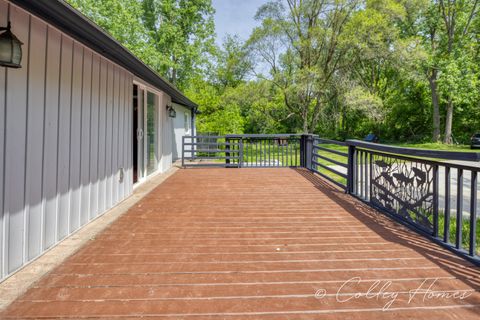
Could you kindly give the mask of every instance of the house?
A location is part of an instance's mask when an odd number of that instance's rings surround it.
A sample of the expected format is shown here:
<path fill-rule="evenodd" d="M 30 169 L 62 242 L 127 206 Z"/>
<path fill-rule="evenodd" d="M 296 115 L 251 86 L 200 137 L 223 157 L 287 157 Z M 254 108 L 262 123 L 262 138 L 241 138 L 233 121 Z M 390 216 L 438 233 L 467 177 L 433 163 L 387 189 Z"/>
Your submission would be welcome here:
<path fill-rule="evenodd" d="M 0 67 L 0 152 L 0 280 L 5 278 L 86 224 L 131 195 L 134 187 L 156 173 L 168 170 L 180 153 L 182 135 L 194 132 L 197 105 L 143 63 L 108 34 L 63 1 L 51 0 L 0 0 L 0 28 L 11 22 L 11 32 L 23 43 L 21 68 Z"/>

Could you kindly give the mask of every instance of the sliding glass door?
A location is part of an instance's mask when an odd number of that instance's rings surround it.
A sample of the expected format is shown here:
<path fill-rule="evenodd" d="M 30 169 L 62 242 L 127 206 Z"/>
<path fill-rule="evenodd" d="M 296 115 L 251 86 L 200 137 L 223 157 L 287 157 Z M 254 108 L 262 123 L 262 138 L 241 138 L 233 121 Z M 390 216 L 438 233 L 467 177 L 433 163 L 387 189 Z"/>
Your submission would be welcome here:
<path fill-rule="evenodd" d="M 141 181 L 147 176 L 157 171 L 159 159 L 158 154 L 158 125 L 158 96 L 144 87 L 138 84 L 134 85 L 133 118 L 134 122 L 133 139 L 133 163 L 134 183 Z"/>

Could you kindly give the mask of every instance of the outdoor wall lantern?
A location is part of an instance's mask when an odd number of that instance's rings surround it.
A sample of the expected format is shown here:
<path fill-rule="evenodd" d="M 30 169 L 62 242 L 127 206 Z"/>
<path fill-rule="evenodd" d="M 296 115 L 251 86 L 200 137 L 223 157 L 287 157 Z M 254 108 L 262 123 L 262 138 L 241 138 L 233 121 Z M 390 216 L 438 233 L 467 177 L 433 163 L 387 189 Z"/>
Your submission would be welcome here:
<path fill-rule="evenodd" d="M 0 31 L 5 31 L 0 34 L 0 66 L 3 66 L 13 68 L 21 68 L 22 50 L 21 46 L 24 44 L 11 32 L 11 24 L 9 20 L 7 27 L 0 27 Z"/>
<path fill-rule="evenodd" d="M 167 109 L 169 117 L 174 118 L 176 118 L 176 112 L 172 105 L 168 104 L 167 105 Z"/>

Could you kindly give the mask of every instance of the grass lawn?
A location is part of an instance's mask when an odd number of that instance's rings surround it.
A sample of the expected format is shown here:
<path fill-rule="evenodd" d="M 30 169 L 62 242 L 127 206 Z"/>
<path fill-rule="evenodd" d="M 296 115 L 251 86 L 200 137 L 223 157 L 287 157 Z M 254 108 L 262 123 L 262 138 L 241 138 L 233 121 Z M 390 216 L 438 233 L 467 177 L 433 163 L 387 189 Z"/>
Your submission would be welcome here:
<path fill-rule="evenodd" d="M 340 155 L 323 150 L 317 150 L 317 154 L 341 163 L 347 164 L 349 158 Z M 346 179 L 322 167 L 318 167 L 317 170 L 323 174 L 344 185 L 346 185 Z M 321 144 L 322 147 L 332 150 L 341 152 L 348 153 L 348 147 L 344 146 L 341 146 L 333 144 Z M 336 169 L 338 168 L 338 165 L 327 160 L 319 158 L 317 158 L 317 162 L 324 165 L 329 166 L 337 166 Z"/>
<path fill-rule="evenodd" d="M 474 149 L 472 150 L 469 145 L 449 145 L 441 143 L 392 143 L 391 145 L 403 147 L 415 148 L 431 150 L 453 151 L 466 152 L 480 152 L 480 149 Z"/>
<path fill-rule="evenodd" d="M 300 146 L 298 141 L 290 141 L 281 145 L 280 145 L 274 140 L 267 140 L 260 143 L 244 143 L 243 152 L 243 161 L 247 167 L 249 165 L 266 166 L 270 165 L 273 166 L 277 165 L 290 166 L 300 166 Z"/>
<path fill-rule="evenodd" d="M 469 250 L 470 223 L 470 220 L 464 218 L 462 224 L 462 247 L 467 250 Z M 456 219 L 455 215 L 450 217 L 449 234 L 449 243 L 456 243 Z M 477 230 L 476 237 L 476 241 L 477 245 L 476 250 L 477 254 L 480 254 L 480 219 L 477 219 L 477 223 L 476 230 Z M 443 238 L 444 232 L 444 216 L 443 212 L 440 212 L 439 217 L 439 236 Z"/>

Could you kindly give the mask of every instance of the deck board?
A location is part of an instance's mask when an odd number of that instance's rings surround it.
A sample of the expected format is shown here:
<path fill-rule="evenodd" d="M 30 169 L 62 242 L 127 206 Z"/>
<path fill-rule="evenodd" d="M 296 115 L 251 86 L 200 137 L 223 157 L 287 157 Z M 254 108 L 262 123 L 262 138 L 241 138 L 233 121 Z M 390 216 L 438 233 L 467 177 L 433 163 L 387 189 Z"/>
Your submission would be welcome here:
<path fill-rule="evenodd" d="M 305 170 L 287 169 L 181 169 L 159 186 L 103 232 L 40 281 L 6 309 L 0 318 L 136 318 L 141 317 L 183 319 L 384 319 L 478 319 L 480 314 L 480 269 L 416 234 L 340 191 Z M 411 291 L 420 288 L 426 289 L 432 284 L 431 290 L 439 293 L 435 297 Z M 446 297 L 444 292 L 458 292 L 462 296 Z"/>

